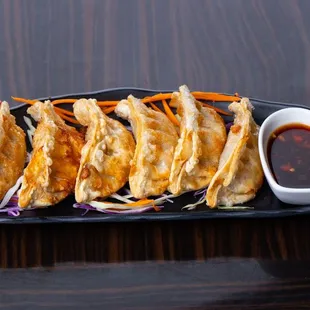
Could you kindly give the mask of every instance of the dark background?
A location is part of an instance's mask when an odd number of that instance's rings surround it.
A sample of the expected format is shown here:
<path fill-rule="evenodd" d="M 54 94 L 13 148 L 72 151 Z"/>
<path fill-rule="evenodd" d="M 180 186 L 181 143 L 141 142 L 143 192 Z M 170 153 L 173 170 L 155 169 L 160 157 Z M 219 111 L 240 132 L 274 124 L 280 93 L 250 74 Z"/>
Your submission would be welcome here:
<path fill-rule="evenodd" d="M 11 102 L 10 95 L 34 98 L 128 86 L 158 89 L 175 89 L 185 82 L 193 90 L 228 92 L 269 100 L 297 103 L 309 105 L 310 83 L 310 1 L 304 0 L 100 0 L 0 0 L 0 98 Z M 49 269 L 27 270 L 1 269 L 0 308 L 17 309 L 47 308 L 52 309 L 113 308 L 142 309 L 156 307 L 182 309 L 240 309 L 244 307 L 297 309 L 309 307 L 308 287 L 309 264 L 304 262 L 310 258 L 309 217 L 304 216 L 284 219 L 230 220 L 216 220 L 170 223 L 145 223 L 29 225 L 0 225 L 0 264 L 1 268 L 45 266 Z M 100 263 L 139 261 L 153 262 L 119 265 Z M 163 263 L 167 260 L 181 261 L 198 260 L 205 263 Z M 100 264 L 94 269 L 88 264 Z"/>

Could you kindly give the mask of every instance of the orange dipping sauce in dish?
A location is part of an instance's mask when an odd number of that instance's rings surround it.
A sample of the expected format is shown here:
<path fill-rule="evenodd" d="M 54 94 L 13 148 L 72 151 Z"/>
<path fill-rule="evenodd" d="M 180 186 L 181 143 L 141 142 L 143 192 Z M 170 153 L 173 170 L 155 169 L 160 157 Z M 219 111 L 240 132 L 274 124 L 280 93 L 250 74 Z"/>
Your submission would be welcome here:
<path fill-rule="evenodd" d="M 268 142 L 267 153 L 269 165 L 276 181 L 280 185 L 284 187 L 295 188 L 310 188 L 310 126 L 299 123 L 291 123 L 276 129 L 271 135 Z"/>

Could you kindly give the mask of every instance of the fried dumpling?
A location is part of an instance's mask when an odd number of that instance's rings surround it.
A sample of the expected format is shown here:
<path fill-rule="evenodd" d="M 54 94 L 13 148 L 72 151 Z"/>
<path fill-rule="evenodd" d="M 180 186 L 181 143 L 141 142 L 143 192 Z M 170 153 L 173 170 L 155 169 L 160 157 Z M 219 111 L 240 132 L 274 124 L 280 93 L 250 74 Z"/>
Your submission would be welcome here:
<path fill-rule="evenodd" d="M 10 114 L 9 104 L 3 100 L 2 104 L 0 101 L 0 177 L 0 201 L 9 189 L 14 186 L 19 177 L 22 175 L 26 159 L 26 148 L 25 133 L 20 127 L 16 125 L 14 116 Z"/>
<path fill-rule="evenodd" d="M 248 98 L 244 98 L 239 102 L 234 102 L 229 106 L 229 110 L 235 113 L 235 118 L 234 123 L 230 130 L 226 144 L 220 159 L 219 169 L 213 178 L 207 192 L 207 205 L 213 208 L 219 205 L 232 206 L 235 204 L 240 204 L 248 201 L 254 198 L 258 189 L 262 186 L 263 180 L 263 171 L 261 165 L 258 148 L 258 136 L 259 128 L 252 116 L 252 106 Z"/>
<path fill-rule="evenodd" d="M 127 120 L 131 123 L 136 142 L 136 147 L 130 172 L 129 181 L 131 192 L 135 198 L 143 198 L 151 196 L 161 195 L 167 189 L 169 182 L 169 176 L 174 152 L 178 139 L 178 135 L 174 126 L 171 121 L 167 118 L 165 114 L 151 109 L 147 107 L 138 99 L 130 95 L 127 100 L 123 100 L 119 102 L 115 110 L 116 114 L 120 117 Z"/>
<path fill-rule="evenodd" d="M 186 85 L 179 87 L 179 92 L 173 93 L 173 104 L 178 107 L 177 110 L 181 118 L 180 129 L 180 138 L 177 145 L 174 156 L 170 176 L 169 192 L 177 195 L 187 191 L 197 190 L 208 186 L 218 167 L 220 156 L 222 152 L 227 138 L 225 125 L 223 120 L 217 112 L 209 108 L 203 107 L 193 96 Z"/>
<path fill-rule="evenodd" d="M 26 110 L 38 123 L 33 139 L 33 152 L 29 164 L 24 171 L 24 176 L 18 202 L 21 208 L 25 208 L 29 206 L 41 207 L 46 206 L 53 205 L 59 202 L 74 190 L 75 182 L 80 162 L 81 150 L 84 144 L 83 135 L 74 128 L 67 125 L 55 112 L 52 104 L 48 100 L 44 103 L 38 102 Z"/>
<path fill-rule="evenodd" d="M 94 99 L 80 99 L 74 105 L 74 113 L 77 119 L 83 126 L 87 126 L 86 139 L 86 143 L 82 150 L 82 155 L 75 188 L 75 197 L 77 202 L 88 202 L 99 197 L 106 197 L 114 193 L 124 186 L 128 180 L 130 171 L 130 163 L 133 157 L 135 149 L 135 143 L 132 135 L 120 122 L 105 115 Z"/>

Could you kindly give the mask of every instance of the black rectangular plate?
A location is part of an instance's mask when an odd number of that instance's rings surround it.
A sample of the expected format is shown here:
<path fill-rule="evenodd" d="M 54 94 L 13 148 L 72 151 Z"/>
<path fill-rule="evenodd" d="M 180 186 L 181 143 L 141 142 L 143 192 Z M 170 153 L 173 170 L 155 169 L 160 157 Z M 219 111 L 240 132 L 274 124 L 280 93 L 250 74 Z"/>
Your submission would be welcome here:
<path fill-rule="evenodd" d="M 166 203 L 164 209 L 160 212 L 151 211 L 146 213 L 135 215 L 109 215 L 91 211 L 82 217 L 84 210 L 74 209 L 72 206 L 75 201 L 72 195 L 57 205 L 49 208 L 28 211 L 24 211 L 19 217 L 11 217 L 4 215 L 0 215 L 0 223 L 45 223 L 68 222 L 124 222 L 141 221 L 186 220 L 220 218 L 264 218 L 294 216 L 300 214 L 310 214 L 310 205 L 304 206 L 297 206 L 285 204 L 278 200 L 272 192 L 267 183 L 265 181 L 264 184 L 257 194 L 256 198 L 245 205 L 255 208 L 254 209 L 243 211 L 211 210 L 204 204 L 200 205 L 197 210 L 191 211 L 181 211 L 182 206 L 197 201 L 193 197 L 193 193 L 188 193 L 174 199 L 174 203 Z M 139 98 L 147 96 L 151 96 L 159 92 L 172 92 L 170 91 L 157 91 L 144 89 L 128 88 L 120 88 L 88 93 L 67 95 L 49 98 L 44 98 L 40 100 L 66 98 L 94 98 L 101 101 L 108 100 L 121 100 L 131 94 Z M 274 102 L 269 102 L 257 99 L 251 99 L 254 108 L 253 114 L 257 123 L 261 125 L 265 118 L 274 112 L 288 107 L 295 106 L 310 109 L 306 106 L 296 105 Z M 12 109 L 13 116 L 14 114 L 17 122 L 25 131 L 27 128 L 22 116 L 26 116 L 27 105 L 21 105 Z M 216 106 L 227 110 L 227 103 L 217 102 Z M 232 117 L 224 117 L 225 121 L 231 121 Z M 66 109 L 66 104 L 61 106 Z M 112 117 L 117 118 L 113 114 Z"/>

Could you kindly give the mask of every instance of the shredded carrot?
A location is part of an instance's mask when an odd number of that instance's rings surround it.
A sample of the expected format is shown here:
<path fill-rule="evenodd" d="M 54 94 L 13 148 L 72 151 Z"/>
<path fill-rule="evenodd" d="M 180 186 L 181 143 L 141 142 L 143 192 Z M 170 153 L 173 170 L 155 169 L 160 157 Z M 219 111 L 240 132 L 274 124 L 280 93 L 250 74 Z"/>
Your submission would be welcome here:
<path fill-rule="evenodd" d="M 166 101 L 172 97 L 172 93 L 160 93 L 155 95 L 146 97 L 142 99 L 142 103 L 149 103 L 154 110 L 163 112 L 159 108 L 153 103 L 157 101 L 162 101 L 166 113 L 168 117 L 174 124 L 179 126 L 179 121 L 174 115 Z M 241 99 L 237 93 L 233 96 L 210 92 L 192 92 L 192 95 L 198 100 L 202 100 L 214 102 L 219 101 L 229 102 L 238 101 Z M 119 101 L 115 100 L 116 101 L 97 101 L 97 104 L 102 107 L 105 114 L 108 114 L 114 111 L 115 108 Z M 56 111 L 60 116 L 68 121 L 73 121 L 73 123 L 77 123 L 77 121 L 67 116 L 66 118 L 62 117 L 65 115 L 73 116 L 73 113 L 64 109 L 56 108 Z M 54 105 L 66 103 L 74 103 L 78 99 L 68 98 L 66 99 L 57 99 L 52 101 L 53 106 Z M 215 110 L 216 111 L 221 114 L 228 115 L 232 114 L 221 109 L 206 103 L 201 103 L 205 106 Z M 32 100 L 21 98 L 16 97 L 12 97 L 12 99 L 18 102 L 27 103 L 33 105 L 37 100 Z M 171 103 L 170 101 L 170 106 L 173 107 Z"/>
<path fill-rule="evenodd" d="M 77 120 L 63 114 L 59 112 L 57 114 L 63 119 L 75 124 L 80 124 Z"/>
<path fill-rule="evenodd" d="M 205 107 L 207 107 L 212 109 L 219 113 L 223 114 L 224 115 L 230 116 L 233 115 L 229 112 L 227 112 L 223 110 L 213 106 L 206 103 L 205 103 L 198 101 Z"/>
<path fill-rule="evenodd" d="M 142 207 L 148 204 L 152 203 L 153 206 L 155 206 L 154 200 L 145 198 L 131 203 L 124 203 L 120 205 L 125 206 L 136 208 Z M 114 203 L 104 201 L 100 203 L 107 204 L 112 204 Z M 114 207 L 111 207 L 111 211 L 113 208 Z M 156 207 L 156 209 L 160 209 Z"/>
<path fill-rule="evenodd" d="M 213 102 L 220 101 L 227 102 L 240 101 L 241 98 L 240 97 L 227 95 L 217 93 L 207 92 L 192 92 L 192 95 L 197 99 L 202 99 L 208 101 L 215 101 Z"/>
<path fill-rule="evenodd" d="M 127 206 L 135 208 L 139 208 L 151 203 L 152 205 L 152 206 L 156 212 L 161 211 L 161 209 L 155 205 L 155 204 L 154 200 L 145 198 L 135 202 L 129 203 L 120 204 L 123 206 Z M 119 209 L 115 208 L 111 207 L 110 210 L 117 210 Z M 105 204 L 110 204 L 110 202 L 101 202 Z"/>
<path fill-rule="evenodd" d="M 175 116 L 174 114 L 171 110 L 165 99 L 162 100 L 163 106 L 168 117 L 172 123 L 178 126 L 180 126 L 180 122 L 179 121 Z"/>
<path fill-rule="evenodd" d="M 73 103 L 74 103 L 79 99 L 56 99 L 58 100 L 53 100 L 51 103 L 55 105 L 56 104 Z M 113 106 L 118 105 L 116 104 L 120 101 L 97 101 L 97 104 L 100 106 Z"/>
<path fill-rule="evenodd" d="M 177 101 L 175 100 L 170 100 L 169 105 L 170 107 L 175 108 L 177 109 L 178 105 L 177 106 Z"/>
<path fill-rule="evenodd" d="M 61 99 L 53 100 L 50 102 L 54 105 L 68 103 L 74 103 L 79 99 L 75 99 L 71 98 L 69 99 Z"/>
<path fill-rule="evenodd" d="M 208 101 L 228 101 L 226 102 L 235 101 L 239 101 L 240 99 L 239 97 L 226 95 L 216 93 L 196 92 L 191 93 L 193 94 L 196 99 L 200 99 Z M 166 93 L 164 94 L 160 93 L 146 99 L 146 98 L 142 99 L 142 102 L 147 103 L 155 101 L 160 101 L 168 99 L 171 99 L 172 95 L 172 93 Z M 209 105 L 209 107 L 215 110 L 219 113 L 226 115 L 231 115 L 231 114 L 221 109 Z"/>
<path fill-rule="evenodd" d="M 97 101 L 98 106 L 115 106 L 117 105 L 119 101 Z"/>
<path fill-rule="evenodd" d="M 122 204 L 125 206 L 142 206 L 146 204 L 153 203 L 154 203 L 154 200 L 150 199 L 142 199 L 140 200 L 132 203 Z"/>
<path fill-rule="evenodd" d="M 57 113 L 59 112 L 59 113 L 71 116 L 74 116 L 74 113 L 70 111 L 60 108 L 56 107 L 54 107 L 54 108 Z"/>
<path fill-rule="evenodd" d="M 116 107 L 114 106 L 110 107 L 107 108 L 103 109 L 102 109 L 105 114 L 108 114 L 114 111 Z"/>
<path fill-rule="evenodd" d="M 150 102 L 151 107 L 155 110 L 157 111 L 165 114 L 162 110 L 157 107 L 154 103 Z"/>
<path fill-rule="evenodd" d="M 156 101 L 160 101 L 166 99 L 171 99 L 172 93 L 166 93 L 164 94 L 161 93 L 157 94 L 148 98 L 141 99 L 143 103 L 147 103 Z"/>
<path fill-rule="evenodd" d="M 155 211 L 158 212 L 162 210 L 153 203 L 153 205 L 152 205 Z"/>
<path fill-rule="evenodd" d="M 12 97 L 14 96 L 10 97 L 15 101 L 18 102 L 30 104 L 32 105 L 33 104 L 37 101 L 36 100 L 32 100 L 16 97 Z"/>

